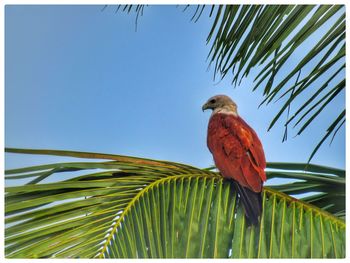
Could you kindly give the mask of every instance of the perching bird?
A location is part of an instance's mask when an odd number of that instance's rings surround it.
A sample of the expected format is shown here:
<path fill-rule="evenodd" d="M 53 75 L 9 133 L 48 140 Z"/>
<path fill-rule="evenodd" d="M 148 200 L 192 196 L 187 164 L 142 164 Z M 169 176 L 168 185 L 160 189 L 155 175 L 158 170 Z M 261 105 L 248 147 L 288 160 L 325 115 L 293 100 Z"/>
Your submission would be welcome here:
<path fill-rule="evenodd" d="M 237 105 L 228 96 L 222 95 L 218 95 L 209 99 L 202 107 L 203 111 L 209 109 L 213 110 L 208 126 L 207 143 L 209 149 L 213 156 L 215 164 L 219 171 L 223 177 L 232 180 L 235 184 L 244 207 L 246 218 L 249 224 L 257 225 L 259 222 L 259 218 L 262 212 L 262 201 L 261 194 L 263 183 L 266 179 L 266 175 L 264 170 L 266 166 L 266 161 L 262 145 L 256 133 L 237 113 Z"/>

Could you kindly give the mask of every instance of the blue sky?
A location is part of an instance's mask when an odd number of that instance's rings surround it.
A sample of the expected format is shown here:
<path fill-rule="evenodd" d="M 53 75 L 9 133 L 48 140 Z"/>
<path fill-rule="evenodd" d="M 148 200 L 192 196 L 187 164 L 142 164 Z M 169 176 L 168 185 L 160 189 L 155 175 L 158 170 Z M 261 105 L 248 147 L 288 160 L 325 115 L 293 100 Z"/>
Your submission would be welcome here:
<path fill-rule="evenodd" d="M 143 16 L 139 18 L 137 32 L 135 32 L 135 14 L 114 13 L 116 7 L 110 6 L 101 13 L 102 6 L 9 6 L 5 10 L 5 143 L 6 147 L 60 149 L 120 154 L 180 162 L 206 168 L 214 163 L 206 145 L 206 130 L 210 113 L 201 111 L 202 104 L 210 97 L 217 94 L 227 94 L 236 101 L 240 115 L 255 129 L 262 141 L 268 161 L 293 162 L 306 162 L 312 150 L 334 118 L 345 105 L 345 96 L 338 98 L 334 106 L 320 117 L 300 136 L 293 138 L 297 131 L 289 129 L 289 140 L 282 144 L 283 126 L 280 121 L 269 133 L 266 129 L 281 104 L 258 107 L 262 99 L 261 90 L 252 94 L 253 81 L 251 76 L 243 80 L 241 85 L 234 89 L 229 78 L 219 82 L 213 80 L 213 68 L 209 69 L 206 59 L 211 46 L 206 44 L 206 38 L 213 21 L 205 13 L 197 23 L 190 22 L 194 9 L 182 13 L 182 8 L 173 6 L 152 6 L 145 9 Z M 311 162 L 345 169 L 345 129 L 342 128 L 330 147 L 326 142 Z M 21 156 L 6 154 L 6 168 L 63 160 L 63 158 Z"/>

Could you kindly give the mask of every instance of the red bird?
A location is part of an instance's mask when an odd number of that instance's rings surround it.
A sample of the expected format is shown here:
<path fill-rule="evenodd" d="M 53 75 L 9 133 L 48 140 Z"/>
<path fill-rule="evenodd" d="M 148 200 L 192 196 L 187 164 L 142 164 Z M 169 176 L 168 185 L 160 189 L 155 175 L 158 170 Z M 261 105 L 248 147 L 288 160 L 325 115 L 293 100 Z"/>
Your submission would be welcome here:
<path fill-rule="evenodd" d="M 248 224 L 252 224 L 257 225 L 259 222 L 259 218 L 262 212 L 262 201 L 261 194 L 263 183 L 266 179 L 266 175 L 264 170 L 266 166 L 266 161 L 262 145 L 256 133 L 237 113 L 237 105 L 228 96 L 222 95 L 218 95 L 209 99 L 202 107 L 203 111 L 209 109 L 213 110 L 208 126 L 207 144 L 209 149 L 213 156 L 215 164 L 223 177 L 232 180 L 235 184 L 243 204 Z"/>

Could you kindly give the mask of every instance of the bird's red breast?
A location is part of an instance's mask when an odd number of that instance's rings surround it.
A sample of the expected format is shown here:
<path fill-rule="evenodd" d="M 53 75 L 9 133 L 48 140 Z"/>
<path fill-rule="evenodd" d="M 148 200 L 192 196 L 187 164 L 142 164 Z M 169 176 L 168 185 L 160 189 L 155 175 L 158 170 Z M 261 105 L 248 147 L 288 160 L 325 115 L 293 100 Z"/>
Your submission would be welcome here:
<path fill-rule="evenodd" d="M 261 192 L 263 183 L 266 179 L 266 175 L 264 170 L 266 166 L 266 162 L 262 145 L 256 133 L 243 119 L 236 115 L 223 113 L 216 113 L 211 116 L 208 127 L 207 145 L 213 155 L 216 166 L 224 177 L 234 179 L 243 186 L 255 192 Z"/>

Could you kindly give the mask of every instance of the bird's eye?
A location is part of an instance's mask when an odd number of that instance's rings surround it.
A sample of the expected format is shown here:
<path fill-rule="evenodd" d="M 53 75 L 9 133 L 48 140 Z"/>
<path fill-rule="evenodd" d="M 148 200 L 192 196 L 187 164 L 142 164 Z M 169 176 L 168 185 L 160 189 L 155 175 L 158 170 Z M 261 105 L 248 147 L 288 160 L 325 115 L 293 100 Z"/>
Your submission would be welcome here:
<path fill-rule="evenodd" d="M 216 103 L 216 100 L 215 99 L 211 99 L 210 102 L 212 104 Z"/>

